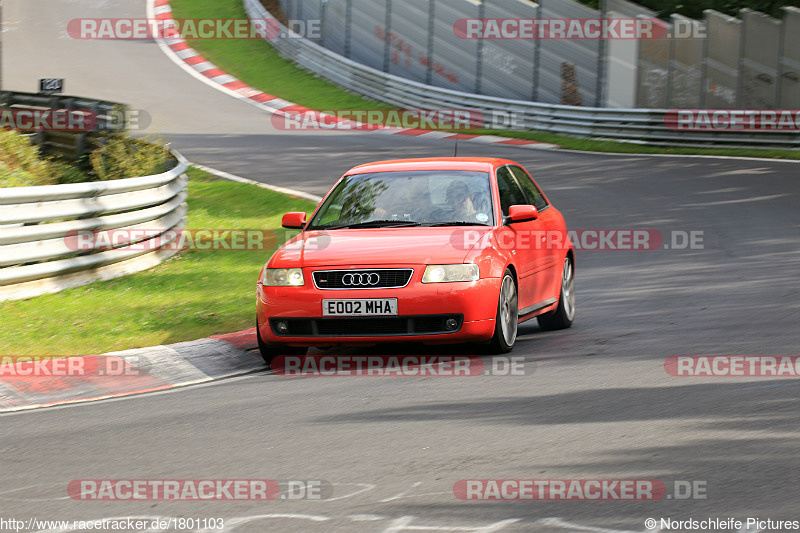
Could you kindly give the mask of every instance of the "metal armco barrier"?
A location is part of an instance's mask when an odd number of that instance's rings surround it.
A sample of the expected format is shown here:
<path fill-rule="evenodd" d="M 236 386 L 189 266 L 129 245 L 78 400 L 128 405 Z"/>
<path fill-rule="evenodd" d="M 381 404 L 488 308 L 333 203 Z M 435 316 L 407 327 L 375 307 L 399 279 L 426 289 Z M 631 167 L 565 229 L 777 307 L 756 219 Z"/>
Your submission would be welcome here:
<path fill-rule="evenodd" d="M 43 111 L 60 109 L 67 110 L 90 110 L 96 118 L 96 123 L 91 131 L 77 133 L 64 131 L 36 131 L 32 137 L 32 142 L 41 146 L 42 151 L 48 154 L 65 156 L 75 159 L 101 146 L 110 134 L 123 132 L 126 128 L 125 119 L 128 109 L 126 105 L 114 102 L 102 101 L 85 98 L 59 95 L 47 95 L 13 92 L 1 92 L 0 97 L 0 109 Z"/>
<path fill-rule="evenodd" d="M 185 203 L 188 161 L 176 152 L 172 152 L 178 162 L 172 169 L 156 175 L 98 182 L 28 187 L 0 188 L 0 301 L 26 298 L 125 275 L 152 267 L 175 253 L 161 235 L 170 230 L 181 230 L 185 226 L 187 207 Z M 126 230 L 134 238 L 136 230 L 148 230 L 144 240 L 115 243 L 115 248 L 107 249 L 96 243 L 89 249 L 78 248 L 68 240 L 80 231 L 100 231 L 105 230 Z"/>
<path fill-rule="evenodd" d="M 555 105 L 478 95 L 431 86 L 380 71 L 348 59 L 304 38 L 281 25 L 281 36 L 267 41 L 283 55 L 308 70 L 346 89 L 394 106 L 412 109 L 462 109 L 480 111 L 489 119 L 498 116 L 498 121 L 512 119 L 519 128 L 567 135 L 637 142 L 656 145 L 683 146 L 765 147 L 800 148 L 800 131 L 674 131 L 667 126 L 665 119 L 668 109 L 617 109 Z M 249 18 L 272 18 L 258 0 L 243 0 Z"/>

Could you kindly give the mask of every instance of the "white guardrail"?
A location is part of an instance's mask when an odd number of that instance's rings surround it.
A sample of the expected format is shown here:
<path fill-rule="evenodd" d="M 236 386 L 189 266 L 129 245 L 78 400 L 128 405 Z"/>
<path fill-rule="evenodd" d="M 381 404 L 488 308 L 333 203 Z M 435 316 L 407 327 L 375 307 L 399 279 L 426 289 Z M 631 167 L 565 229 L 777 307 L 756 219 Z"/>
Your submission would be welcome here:
<path fill-rule="evenodd" d="M 26 298 L 125 275 L 153 267 L 177 251 L 168 246 L 172 232 L 164 236 L 168 230 L 182 230 L 185 226 L 187 209 L 185 188 L 188 180 L 185 175 L 189 162 L 177 152 L 172 152 L 177 160 L 175 167 L 161 174 L 108 181 L 28 187 L 0 188 L 0 301 Z M 107 230 L 125 230 L 116 233 L 129 237 L 115 243 L 112 249 L 103 246 L 104 240 L 96 237 L 87 248 L 76 246 L 78 231 L 102 232 Z M 145 230 L 139 240 L 134 240 L 138 230 Z"/>
<path fill-rule="evenodd" d="M 489 117 L 495 112 L 515 117 L 518 125 L 525 129 L 575 136 L 608 139 L 657 145 L 678 146 L 699 146 L 800 148 L 800 133 L 796 131 L 741 131 L 725 130 L 707 131 L 673 130 L 667 126 L 665 119 L 669 109 L 619 109 L 564 106 L 493 97 L 450 90 L 413 81 L 383 72 L 348 59 L 304 38 L 282 25 L 279 36 L 267 41 L 282 54 L 308 70 L 348 90 L 401 108 L 414 109 L 460 109 L 478 111 Z M 245 9 L 251 19 L 273 18 L 258 0 L 243 0 Z"/>

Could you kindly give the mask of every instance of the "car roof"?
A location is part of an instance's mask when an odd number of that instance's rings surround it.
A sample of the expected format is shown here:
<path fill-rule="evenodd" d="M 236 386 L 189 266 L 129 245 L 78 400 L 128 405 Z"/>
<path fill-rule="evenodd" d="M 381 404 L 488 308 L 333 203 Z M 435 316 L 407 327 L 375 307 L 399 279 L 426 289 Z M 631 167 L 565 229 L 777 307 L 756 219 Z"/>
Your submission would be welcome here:
<path fill-rule="evenodd" d="M 441 157 L 439 158 L 423 158 L 388 160 L 374 162 L 357 166 L 348 171 L 347 175 L 375 172 L 434 170 L 490 171 L 492 167 L 507 163 L 516 164 L 508 160 L 497 158 L 473 157 Z"/>

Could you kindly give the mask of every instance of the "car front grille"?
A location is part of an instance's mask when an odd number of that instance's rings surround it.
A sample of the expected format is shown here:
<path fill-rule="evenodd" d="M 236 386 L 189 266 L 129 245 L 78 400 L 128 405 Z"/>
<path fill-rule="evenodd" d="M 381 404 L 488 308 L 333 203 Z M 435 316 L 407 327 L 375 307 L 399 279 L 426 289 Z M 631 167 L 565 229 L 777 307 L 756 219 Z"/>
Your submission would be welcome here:
<path fill-rule="evenodd" d="M 315 286 L 319 289 L 364 289 L 397 288 L 405 287 L 409 282 L 413 273 L 413 269 L 363 269 L 314 271 L 312 275 Z"/>
<path fill-rule="evenodd" d="M 278 336 L 287 337 L 353 337 L 427 335 L 457 333 L 463 325 L 463 314 L 441 314 L 432 315 L 377 317 L 330 317 L 308 318 L 270 318 L 270 325 L 273 333 Z M 449 330 L 445 328 L 445 322 L 450 319 L 456 319 L 457 327 Z M 288 327 L 287 331 L 282 332 L 277 329 L 277 322 L 285 322 Z"/>

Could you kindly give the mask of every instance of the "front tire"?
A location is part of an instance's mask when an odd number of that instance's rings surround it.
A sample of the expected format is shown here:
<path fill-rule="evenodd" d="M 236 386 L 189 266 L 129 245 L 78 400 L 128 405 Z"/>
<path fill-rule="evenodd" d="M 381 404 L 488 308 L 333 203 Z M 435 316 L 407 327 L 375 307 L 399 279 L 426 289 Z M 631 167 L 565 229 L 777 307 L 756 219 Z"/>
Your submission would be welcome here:
<path fill-rule="evenodd" d="M 511 351 L 515 342 L 517 334 L 519 313 L 518 302 L 517 286 L 513 276 L 510 270 L 506 269 L 501 283 L 494 335 L 490 343 L 490 349 L 492 354 L 503 354 Z"/>
<path fill-rule="evenodd" d="M 571 256 L 567 255 L 565 259 L 562 277 L 561 290 L 557 309 L 551 313 L 537 317 L 540 328 L 544 330 L 555 330 L 568 328 L 572 325 L 575 314 L 575 310 L 574 263 Z"/>
<path fill-rule="evenodd" d="M 263 341 L 260 333 L 260 329 L 257 323 L 257 337 L 258 347 L 261 355 L 267 365 L 271 366 L 272 361 L 277 357 L 283 355 L 292 355 L 299 356 L 306 355 L 308 349 L 304 347 L 296 347 L 281 345 L 268 344 Z"/>

